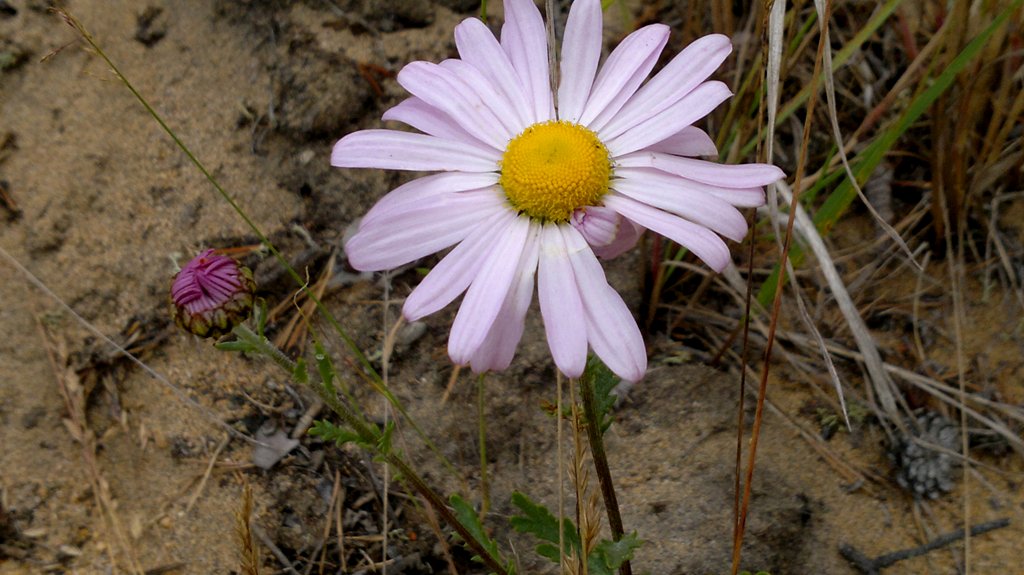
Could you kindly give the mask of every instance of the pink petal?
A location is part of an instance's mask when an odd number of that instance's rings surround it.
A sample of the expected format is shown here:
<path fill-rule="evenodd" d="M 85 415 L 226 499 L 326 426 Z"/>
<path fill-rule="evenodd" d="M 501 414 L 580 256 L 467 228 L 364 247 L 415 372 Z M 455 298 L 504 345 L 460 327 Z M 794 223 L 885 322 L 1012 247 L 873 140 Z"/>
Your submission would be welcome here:
<path fill-rule="evenodd" d="M 415 205 L 442 195 L 492 187 L 498 182 L 498 173 L 444 172 L 415 179 L 402 185 L 388 193 L 363 216 L 361 223 L 363 227 L 404 209 L 408 206 Z"/>
<path fill-rule="evenodd" d="M 407 64 L 398 74 L 397 81 L 410 93 L 442 111 L 474 137 L 498 150 L 503 150 L 509 139 L 515 135 L 498 119 L 497 115 L 462 76 L 446 68 L 434 63 L 418 61 Z M 492 102 L 500 107 L 499 102 Z"/>
<path fill-rule="evenodd" d="M 488 78 L 499 90 L 512 105 L 517 122 L 525 127 L 534 122 L 532 106 L 528 101 L 522 84 L 517 81 L 517 75 L 508 57 L 485 24 L 476 18 L 468 18 L 455 28 L 456 45 L 462 60 L 472 65 Z"/>
<path fill-rule="evenodd" d="M 694 126 L 687 126 L 682 130 L 661 141 L 647 147 L 646 151 L 660 152 L 682 156 L 718 156 L 718 151 L 714 142 L 706 132 Z"/>
<path fill-rule="evenodd" d="M 712 34 L 701 38 L 693 42 L 677 55 L 660 71 L 643 86 L 601 130 L 610 134 L 618 134 L 652 117 L 680 100 L 705 80 L 717 69 L 732 50 L 732 44 L 728 37 L 718 34 Z"/>
<path fill-rule="evenodd" d="M 489 218 L 481 221 L 449 254 L 445 256 L 410 294 L 403 305 L 403 314 L 408 322 L 416 321 L 445 307 L 469 287 L 479 270 L 480 263 L 484 260 L 494 244 L 494 237 L 503 233 L 517 217 L 511 210 L 502 210 Z"/>
<path fill-rule="evenodd" d="M 661 141 L 678 132 L 710 113 L 722 102 L 732 95 L 726 85 L 717 81 L 710 81 L 702 84 L 671 106 L 622 132 L 599 130 L 599 135 L 615 158 L 621 155 L 630 153 Z"/>
<path fill-rule="evenodd" d="M 624 196 L 614 193 L 604 197 L 605 206 L 618 212 L 627 218 L 655 232 L 672 240 L 691 251 L 713 269 L 718 272 L 722 271 L 731 260 L 729 249 L 720 237 L 708 229 Z"/>
<path fill-rule="evenodd" d="M 668 39 L 669 28 L 661 24 L 651 24 L 633 32 L 622 41 L 611 53 L 599 72 L 579 123 L 593 130 L 597 130 L 614 115 L 633 94 L 653 68 Z"/>
<path fill-rule="evenodd" d="M 444 112 L 430 105 L 416 97 L 410 97 L 383 113 L 382 119 L 386 121 L 392 120 L 402 122 L 420 131 L 430 135 L 445 139 L 458 141 L 478 147 L 485 147 L 485 144 L 470 134 Z"/>
<path fill-rule="evenodd" d="M 468 363 L 484 342 L 502 308 L 508 294 L 517 279 L 515 275 L 524 252 L 530 228 L 530 219 L 526 217 L 516 217 L 510 226 L 501 233 L 493 236 L 493 245 L 484 258 L 477 262 L 477 272 L 468 289 L 451 328 L 448 346 L 449 356 L 457 364 L 463 365 Z"/>
<path fill-rule="evenodd" d="M 372 129 L 355 132 L 344 137 L 335 144 L 332 153 L 331 162 L 334 167 L 357 168 L 374 168 L 425 171 L 446 171 L 491 172 L 496 171 L 502 155 L 496 150 L 427 135 L 387 130 Z"/>
<path fill-rule="evenodd" d="M 505 20 L 501 34 L 501 45 L 507 54 L 520 80 L 524 86 L 528 101 L 532 107 L 531 123 L 546 121 L 553 118 L 553 108 L 549 72 L 546 32 L 541 14 L 532 0 L 507 0 L 504 2 Z"/>
<path fill-rule="evenodd" d="M 575 0 L 571 6 L 564 34 L 560 67 L 561 73 L 558 91 L 558 119 L 577 122 L 582 114 L 593 84 L 601 53 L 602 37 L 602 13 L 600 0 Z"/>
<path fill-rule="evenodd" d="M 470 360 L 473 371 L 477 373 L 504 370 L 510 365 L 525 327 L 525 317 L 533 297 L 534 281 L 538 263 L 540 224 L 532 223 L 515 275 L 517 279 L 507 295 L 501 310 L 483 343 Z"/>
<path fill-rule="evenodd" d="M 646 351 L 641 333 L 633 316 L 618 293 L 608 284 L 602 267 L 588 247 L 580 234 L 570 227 L 564 227 L 563 232 L 570 255 L 570 260 L 584 310 L 587 337 L 592 348 L 610 370 L 624 380 L 635 382 L 641 379 L 645 373 L 647 365 Z"/>
<path fill-rule="evenodd" d="M 652 167 L 690 179 L 725 188 L 747 188 L 763 186 L 785 178 L 785 172 L 773 165 L 756 163 L 731 165 L 690 158 L 685 158 L 662 153 L 644 151 L 616 158 L 616 163 L 623 167 Z"/>
<path fill-rule="evenodd" d="M 457 194 L 449 193 L 425 201 L 406 205 L 389 214 L 364 223 L 344 246 L 350 263 L 355 269 L 363 271 L 376 271 L 395 268 L 444 249 L 464 239 L 474 226 L 500 212 L 508 212 L 502 193 Z"/>
<path fill-rule="evenodd" d="M 636 243 L 643 230 L 627 219 L 610 209 L 603 207 L 592 206 L 575 211 L 569 222 L 584 238 L 598 257 L 604 259 L 612 259 L 632 248 Z"/>
<path fill-rule="evenodd" d="M 586 364 L 587 350 L 587 335 L 582 304 L 563 235 L 563 230 L 572 228 L 547 223 L 541 232 L 538 274 L 538 295 L 548 343 L 555 364 L 567 377 L 576 378 L 582 374 Z M 584 244 L 584 249 L 589 250 Z"/>
<path fill-rule="evenodd" d="M 612 189 L 636 200 L 677 215 L 714 231 L 734 241 L 741 241 L 746 234 L 747 228 L 746 220 L 738 210 L 727 202 L 688 185 L 687 180 L 657 170 L 638 168 L 621 168 L 616 170 L 616 178 L 611 184 Z"/>

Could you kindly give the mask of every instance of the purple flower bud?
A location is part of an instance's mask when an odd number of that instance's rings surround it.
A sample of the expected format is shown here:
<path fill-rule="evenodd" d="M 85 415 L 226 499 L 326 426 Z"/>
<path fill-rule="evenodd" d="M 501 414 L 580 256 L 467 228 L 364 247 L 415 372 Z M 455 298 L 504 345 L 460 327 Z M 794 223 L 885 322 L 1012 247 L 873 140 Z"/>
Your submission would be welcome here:
<path fill-rule="evenodd" d="M 184 266 L 175 277 L 170 292 L 173 318 L 180 327 L 200 337 L 217 337 L 230 332 L 233 327 L 248 318 L 253 307 L 255 286 L 251 271 L 230 257 L 217 254 L 211 249 L 201 253 Z"/>

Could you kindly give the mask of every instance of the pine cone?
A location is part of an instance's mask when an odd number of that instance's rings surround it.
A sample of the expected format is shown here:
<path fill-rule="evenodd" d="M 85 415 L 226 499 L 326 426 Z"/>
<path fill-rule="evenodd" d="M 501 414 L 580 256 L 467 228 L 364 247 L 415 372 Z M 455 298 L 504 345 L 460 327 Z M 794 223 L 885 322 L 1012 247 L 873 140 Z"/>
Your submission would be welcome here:
<path fill-rule="evenodd" d="M 916 499 L 926 497 L 933 499 L 952 490 L 954 484 L 953 477 L 954 468 L 960 461 L 952 454 L 960 451 L 960 432 L 958 426 L 941 414 L 934 412 L 921 412 L 912 420 L 907 421 L 907 435 L 902 435 L 897 430 L 897 437 L 889 451 L 889 455 L 896 469 L 896 479 L 898 484 L 912 493 Z M 940 451 L 915 442 L 915 438 L 927 443 L 941 447 L 944 451 Z"/>

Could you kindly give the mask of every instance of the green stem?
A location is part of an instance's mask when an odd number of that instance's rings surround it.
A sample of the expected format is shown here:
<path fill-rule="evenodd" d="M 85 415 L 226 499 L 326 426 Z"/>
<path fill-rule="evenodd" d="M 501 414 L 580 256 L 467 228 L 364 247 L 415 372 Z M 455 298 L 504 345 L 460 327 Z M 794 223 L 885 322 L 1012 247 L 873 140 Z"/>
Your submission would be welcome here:
<path fill-rule="evenodd" d="M 594 377 L 585 377 L 579 379 L 589 442 L 594 463 L 607 513 L 613 541 L 619 541 L 624 535 L 623 525 L 603 442 L 603 434 L 601 428 L 601 420 L 597 407 L 594 388 Z M 622 563 L 619 570 L 620 575 L 632 575 L 630 562 L 627 560 Z"/>
<path fill-rule="evenodd" d="M 441 496 L 435 491 L 400 457 L 392 452 L 380 449 L 381 432 L 373 426 L 368 424 L 355 414 L 321 381 L 317 379 L 308 383 L 329 408 L 352 430 L 358 435 L 364 444 L 377 446 L 378 455 L 397 470 L 401 475 L 459 535 L 488 568 L 497 573 L 508 573 L 508 569 L 500 564 L 458 519 Z M 233 333 L 242 340 L 253 345 L 256 350 L 264 354 L 294 377 L 297 364 L 285 355 L 264 337 L 260 336 L 244 325 L 235 326 Z"/>

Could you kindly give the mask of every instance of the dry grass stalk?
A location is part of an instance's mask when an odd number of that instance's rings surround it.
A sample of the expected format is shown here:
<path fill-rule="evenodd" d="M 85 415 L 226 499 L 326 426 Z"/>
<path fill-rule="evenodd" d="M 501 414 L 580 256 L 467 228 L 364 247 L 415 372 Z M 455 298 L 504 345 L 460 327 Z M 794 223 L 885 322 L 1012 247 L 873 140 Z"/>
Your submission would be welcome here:
<path fill-rule="evenodd" d="M 573 391 L 571 397 L 571 411 L 574 449 L 569 473 L 576 496 L 576 522 L 581 545 L 579 557 L 575 557 L 575 552 L 565 559 L 568 564 L 564 566 L 572 573 L 588 574 L 589 570 L 587 559 L 597 543 L 601 525 L 598 493 L 590 489 L 589 480 L 589 470 L 586 465 L 589 451 L 585 424 Z"/>
<path fill-rule="evenodd" d="M 239 546 L 240 556 L 240 572 L 244 575 L 259 575 L 261 562 L 259 546 L 251 528 L 253 517 L 253 498 L 251 486 L 246 482 L 243 487 L 241 507 L 237 512 L 235 517 L 236 521 L 235 531 Z"/>

